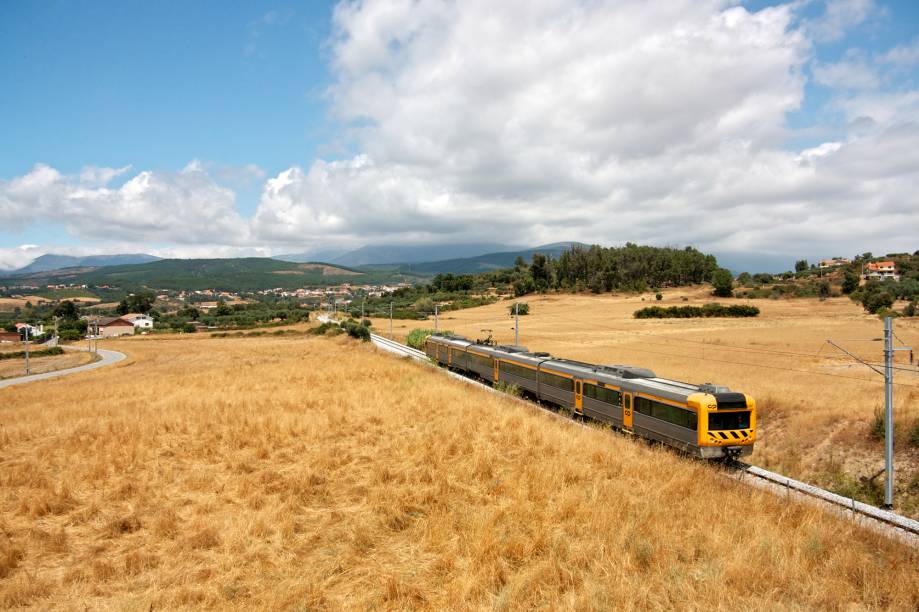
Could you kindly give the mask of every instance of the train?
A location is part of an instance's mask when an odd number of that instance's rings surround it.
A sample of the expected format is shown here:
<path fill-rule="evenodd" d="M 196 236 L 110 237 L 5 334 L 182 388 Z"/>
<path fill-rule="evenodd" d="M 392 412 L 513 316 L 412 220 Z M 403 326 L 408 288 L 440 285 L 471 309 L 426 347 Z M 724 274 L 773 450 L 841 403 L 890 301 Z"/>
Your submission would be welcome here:
<path fill-rule="evenodd" d="M 650 369 L 627 365 L 600 365 L 554 357 L 547 352 L 532 352 L 520 345 L 501 345 L 488 341 L 472 341 L 462 336 L 435 334 L 425 338 L 424 352 L 433 361 L 452 370 L 494 384 L 514 385 L 524 394 L 541 402 L 564 408 L 582 417 L 609 424 L 616 429 L 675 448 L 690 455 L 707 460 L 732 460 L 752 453 L 756 435 L 756 407 L 754 399 L 747 394 L 733 391 L 726 387 L 708 383 L 699 385 L 658 377 Z"/>

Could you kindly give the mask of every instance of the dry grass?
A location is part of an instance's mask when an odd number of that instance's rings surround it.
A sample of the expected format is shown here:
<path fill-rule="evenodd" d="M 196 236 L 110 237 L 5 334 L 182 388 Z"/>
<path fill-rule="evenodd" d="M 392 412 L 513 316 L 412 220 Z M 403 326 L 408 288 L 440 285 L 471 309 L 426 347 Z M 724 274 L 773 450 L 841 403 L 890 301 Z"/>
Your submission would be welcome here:
<path fill-rule="evenodd" d="M 887 608 L 909 610 L 919 608 L 918 554 L 841 520 L 726 480 L 707 467 L 598 429 L 583 428 L 442 376 L 423 365 L 395 358 L 345 338 L 252 338 L 150 337 L 109 343 L 130 353 L 130 359 L 108 369 L 0 392 L 0 606 L 79 609 L 170 609 L 189 607 L 264 609 L 491 609 L 738 608 Z"/>
<path fill-rule="evenodd" d="M 93 361 L 95 356 L 87 353 L 81 353 L 68 352 L 60 355 L 54 355 L 35 358 L 30 358 L 30 373 L 36 374 L 84 365 Z M 25 375 L 25 359 L 9 359 L 0 361 L 0 379 L 16 377 Z"/>
<path fill-rule="evenodd" d="M 854 481 L 860 497 L 871 500 L 871 493 L 857 481 L 883 468 L 882 442 L 869 434 L 876 413 L 883 405 L 883 378 L 825 344 L 826 339 L 835 339 L 854 352 L 873 361 L 882 361 L 882 343 L 851 341 L 882 336 L 882 323 L 848 299 L 746 300 L 763 311 L 757 319 L 699 319 L 635 320 L 631 313 L 649 304 L 690 305 L 713 301 L 706 288 L 665 290 L 663 302 L 656 302 L 652 294 L 634 296 L 550 295 L 524 298 L 531 306 L 531 314 L 521 318 L 521 343 L 565 357 L 600 363 L 631 363 L 652 368 L 658 375 L 694 382 L 714 382 L 754 394 L 760 408 L 759 437 L 753 463 L 838 490 L 841 481 Z M 919 367 L 911 371 L 896 371 L 895 380 L 905 385 L 895 388 L 899 511 L 919 517 L 919 451 L 906 440 L 909 427 L 919 419 Z M 508 316 L 508 302 L 442 314 L 441 327 L 473 338 L 486 336 L 489 327 L 500 342 L 513 342 L 513 319 Z M 894 326 L 901 339 L 919 349 L 919 320 L 898 319 Z M 401 339 L 411 328 L 432 325 L 415 321 L 395 321 L 394 334 Z M 389 320 L 374 320 L 378 333 L 389 334 Z M 905 366 L 909 355 L 900 352 L 896 360 Z"/>

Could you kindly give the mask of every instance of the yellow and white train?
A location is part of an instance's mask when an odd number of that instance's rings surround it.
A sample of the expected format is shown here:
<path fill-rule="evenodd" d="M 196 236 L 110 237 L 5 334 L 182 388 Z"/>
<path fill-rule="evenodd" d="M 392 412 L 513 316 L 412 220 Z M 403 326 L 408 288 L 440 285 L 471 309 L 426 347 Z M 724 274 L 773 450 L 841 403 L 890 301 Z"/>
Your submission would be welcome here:
<path fill-rule="evenodd" d="M 755 436 L 756 409 L 754 400 L 748 395 L 710 384 L 696 385 L 658 377 L 649 369 L 622 365 L 597 365 L 553 357 L 547 353 L 530 352 L 525 347 L 510 345 L 495 346 L 473 342 L 458 336 L 431 335 L 425 340 L 425 353 L 440 364 L 462 373 L 493 383 L 500 382 L 516 385 L 525 393 L 541 401 L 567 408 L 582 416 L 609 423 L 615 427 L 642 437 L 660 442 L 705 459 L 733 458 L 752 453 Z"/>

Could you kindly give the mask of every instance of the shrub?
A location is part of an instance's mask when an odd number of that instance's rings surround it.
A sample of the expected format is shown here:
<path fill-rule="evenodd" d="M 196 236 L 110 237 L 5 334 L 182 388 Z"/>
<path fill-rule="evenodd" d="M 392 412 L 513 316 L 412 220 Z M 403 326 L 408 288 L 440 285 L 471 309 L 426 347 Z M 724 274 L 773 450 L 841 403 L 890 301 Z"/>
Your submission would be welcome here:
<path fill-rule="evenodd" d="M 368 328 L 372 327 L 372 321 L 369 319 L 366 318 L 362 320 L 361 324 L 366 327 Z"/>
<path fill-rule="evenodd" d="M 529 314 L 529 303 L 520 302 L 518 303 L 514 303 L 509 306 L 509 310 L 510 316 L 515 316 L 515 307 L 517 310 L 517 314 L 521 316 Z"/>
<path fill-rule="evenodd" d="M 506 393 L 515 397 L 522 397 L 522 392 L 521 388 L 517 385 L 513 383 L 509 384 L 503 381 L 498 381 L 494 383 L 494 388 L 499 391 Z"/>
<path fill-rule="evenodd" d="M 190 323 L 186 323 L 182 328 L 182 332 L 185 333 L 195 333 L 197 330 L 196 326 Z"/>
<path fill-rule="evenodd" d="M 65 351 L 60 347 L 53 347 L 45 349 L 31 350 L 29 352 L 30 357 L 34 358 L 47 356 L 58 355 L 62 354 Z M 0 360 L 24 358 L 25 354 L 25 350 L 21 351 L 0 353 Z"/>
<path fill-rule="evenodd" d="M 652 306 L 638 310 L 633 313 L 634 318 L 642 319 L 655 318 L 689 318 L 732 317 L 736 318 L 757 316 L 761 312 L 756 306 L 740 305 L 730 305 L 726 306 L 716 303 L 711 303 L 701 307 L 691 306 L 674 306 L 670 307 Z"/>
<path fill-rule="evenodd" d="M 409 332 L 406 342 L 408 346 L 420 350 L 424 350 L 424 342 L 427 337 L 434 334 L 447 335 L 452 335 L 453 332 L 449 331 L 436 331 L 432 329 L 416 328 Z"/>
<path fill-rule="evenodd" d="M 713 294 L 719 297 L 731 297 L 733 294 L 733 277 L 729 270 L 723 268 L 719 268 L 712 274 L 712 284 L 714 289 Z"/>
<path fill-rule="evenodd" d="M 341 323 L 341 328 L 352 337 L 364 341 L 370 341 L 371 337 L 369 329 L 362 324 L 354 320 L 348 320 Z"/>
<path fill-rule="evenodd" d="M 911 302 L 904 308 L 903 315 L 907 317 L 912 317 L 916 316 L 916 302 Z"/>
<path fill-rule="evenodd" d="M 338 324 L 330 322 L 326 322 L 315 328 L 310 329 L 308 333 L 315 335 L 335 335 L 339 334 L 343 331 Z"/>
<path fill-rule="evenodd" d="M 915 419 L 912 424 L 909 431 L 909 441 L 911 445 L 915 447 L 919 447 L 919 419 Z"/>
<path fill-rule="evenodd" d="M 661 301 L 663 298 L 663 297 L 662 293 L 658 292 L 657 294 L 656 292 L 655 298 L 657 301 Z"/>

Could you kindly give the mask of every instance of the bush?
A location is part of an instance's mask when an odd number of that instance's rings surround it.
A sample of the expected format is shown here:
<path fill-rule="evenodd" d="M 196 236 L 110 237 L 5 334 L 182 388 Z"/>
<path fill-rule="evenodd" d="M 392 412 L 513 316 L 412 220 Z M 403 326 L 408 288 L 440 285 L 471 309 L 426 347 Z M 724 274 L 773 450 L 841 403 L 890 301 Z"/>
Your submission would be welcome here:
<path fill-rule="evenodd" d="M 64 350 L 60 347 L 53 347 L 45 349 L 31 350 L 29 352 L 30 357 L 33 358 L 63 354 Z M 21 351 L 0 353 L 0 360 L 17 359 L 25 357 L 25 350 Z"/>
<path fill-rule="evenodd" d="M 196 326 L 190 323 L 186 323 L 182 328 L 182 332 L 185 333 L 196 333 L 197 329 Z"/>
<path fill-rule="evenodd" d="M 712 284 L 714 289 L 713 294 L 719 297 L 731 297 L 733 294 L 733 277 L 729 270 L 723 268 L 719 268 L 712 274 Z"/>
<path fill-rule="evenodd" d="M 366 318 L 362 320 L 361 324 L 366 327 L 368 328 L 372 327 L 372 321 L 369 319 Z"/>
<path fill-rule="evenodd" d="M 907 317 L 912 317 L 916 316 L 916 302 L 911 302 L 904 308 L 903 315 Z"/>
<path fill-rule="evenodd" d="M 911 445 L 915 447 L 919 447 L 919 419 L 915 419 L 912 424 L 909 431 L 909 440 Z"/>
<path fill-rule="evenodd" d="M 756 306 L 740 305 L 732 305 L 726 306 L 716 303 L 711 303 L 701 307 L 691 306 L 676 306 L 668 307 L 652 306 L 638 310 L 633 313 L 634 318 L 642 319 L 657 318 L 688 318 L 735 317 L 756 317 L 761 312 Z"/>
<path fill-rule="evenodd" d="M 427 337 L 434 334 L 445 335 L 452 335 L 453 332 L 449 331 L 441 331 L 437 332 L 432 329 L 417 328 L 410 331 L 406 341 L 407 345 L 418 350 L 424 350 L 424 343 Z"/>
<path fill-rule="evenodd" d="M 509 306 L 509 312 L 510 316 L 515 316 L 515 307 L 517 310 L 517 314 L 521 316 L 529 314 L 529 303 L 520 302 L 518 303 L 514 303 Z"/>
<path fill-rule="evenodd" d="M 330 322 L 326 322 L 315 328 L 310 329 L 309 333 L 313 335 L 338 335 L 343 331 L 338 324 Z"/>
<path fill-rule="evenodd" d="M 663 298 L 663 297 L 662 293 L 658 292 L 657 294 L 656 292 L 655 298 L 657 301 L 661 301 Z"/>
<path fill-rule="evenodd" d="M 355 320 L 347 320 L 342 323 L 341 327 L 349 336 L 366 342 L 371 340 L 371 335 L 368 328 Z"/>

